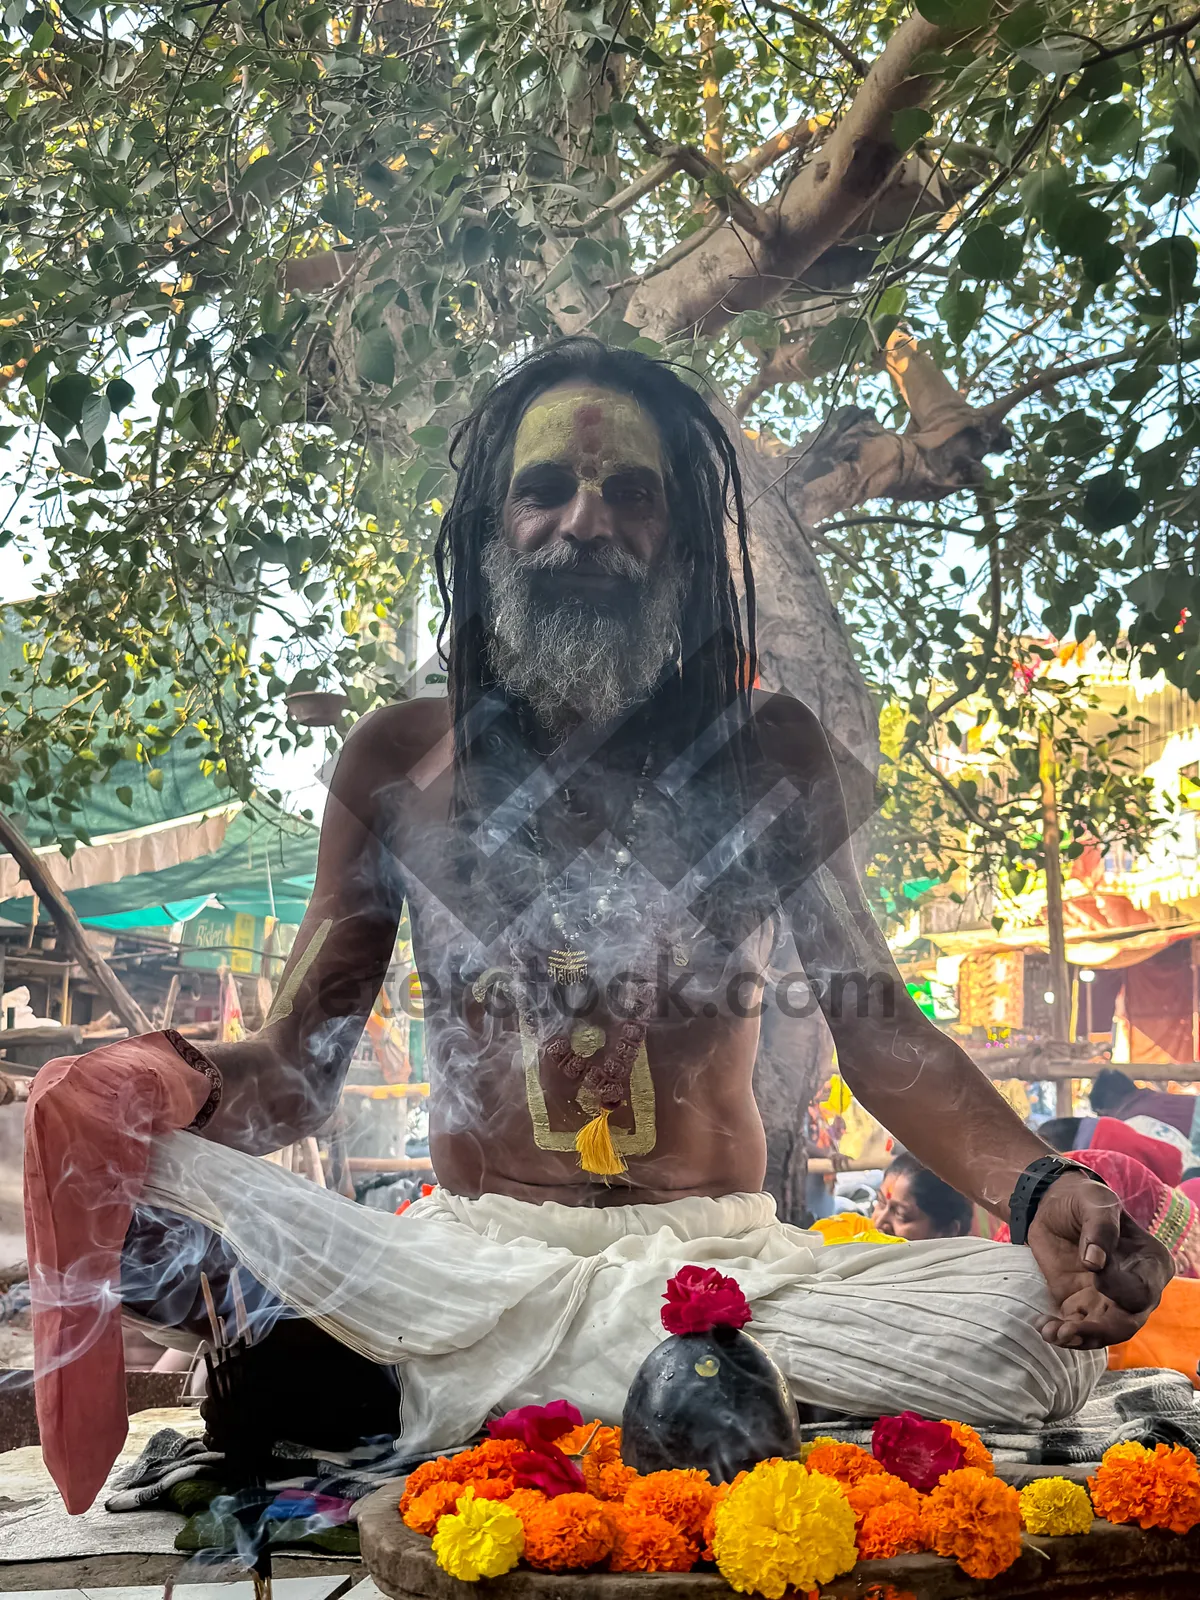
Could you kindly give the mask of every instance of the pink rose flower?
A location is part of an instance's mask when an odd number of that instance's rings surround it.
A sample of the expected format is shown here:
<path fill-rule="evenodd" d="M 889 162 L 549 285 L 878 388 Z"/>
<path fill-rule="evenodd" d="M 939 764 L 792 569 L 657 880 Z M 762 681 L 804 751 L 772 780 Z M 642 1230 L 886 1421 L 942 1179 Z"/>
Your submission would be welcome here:
<path fill-rule="evenodd" d="M 551 1497 L 568 1493 L 585 1492 L 586 1484 L 581 1469 L 554 1444 L 549 1443 L 516 1457 L 511 1465 L 517 1486 L 536 1489 Z"/>
<path fill-rule="evenodd" d="M 944 1474 L 962 1467 L 965 1451 L 945 1422 L 924 1419 L 908 1410 L 898 1415 L 878 1418 L 872 1433 L 872 1453 L 887 1471 L 901 1478 L 919 1492 L 927 1492 L 933 1489 Z"/>
<path fill-rule="evenodd" d="M 750 1306 L 735 1278 L 723 1276 L 714 1269 L 689 1265 L 682 1268 L 667 1284 L 661 1316 L 664 1328 L 671 1334 L 705 1333 L 718 1326 L 741 1328 L 753 1318 Z"/>
<path fill-rule="evenodd" d="M 583 1423 L 582 1413 L 567 1401 L 559 1399 L 542 1406 L 530 1405 L 514 1409 L 488 1424 L 489 1436 L 498 1439 L 517 1439 L 533 1451 L 537 1451 Z"/>

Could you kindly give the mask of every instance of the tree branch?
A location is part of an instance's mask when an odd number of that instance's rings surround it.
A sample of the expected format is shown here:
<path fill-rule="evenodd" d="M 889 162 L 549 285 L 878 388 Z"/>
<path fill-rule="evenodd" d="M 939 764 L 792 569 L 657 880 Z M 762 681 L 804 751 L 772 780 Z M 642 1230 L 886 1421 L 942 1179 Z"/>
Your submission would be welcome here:
<path fill-rule="evenodd" d="M 1052 388 L 1063 381 L 1114 365 L 1138 360 L 1145 352 L 1141 346 L 1052 368 L 1035 374 L 1010 392 L 982 408 L 985 415 L 998 420 L 1022 401 L 1046 389 Z"/>
<path fill-rule="evenodd" d="M 152 1024 L 109 966 L 91 947 L 84 929 L 66 895 L 12 821 L 0 812 L 0 843 L 16 860 L 34 892 L 50 912 L 61 940 L 74 960 L 82 967 L 90 980 L 108 999 L 124 1025 L 135 1035 L 152 1032 Z"/>
<path fill-rule="evenodd" d="M 943 790 L 973 825 L 977 827 L 989 837 L 1002 843 L 1007 836 L 1005 830 L 990 823 L 981 817 L 954 785 L 936 766 L 920 748 L 915 748 L 912 753 L 920 764 L 935 780 Z"/>
<path fill-rule="evenodd" d="M 860 78 L 865 78 L 869 71 L 869 63 L 823 24 L 779 0 L 754 0 L 755 4 L 774 13 L 788 17 L 800 27 L 822 39 L 832 47 Z"/>
<path fill-rule="evenodd" d="M 846 113 L 823 144 L 819 158 L 810 161 L 773 202 L 775 226 L 752 247 L 732 229 L 720 231 L 686 268 L 659 272 L 633 294 L 624 319 L 660 341 L 687 328 L 708 334 L 724 326 L 735 313 L 771 303 L 870 209 L 891 182 L 904 157 L 892 138 L 895 112 L 924 103 L 933 94 L 937 79 L 912 74 L 912 64 L 920 55 L 940 49 L 963 31 L 938 27 L 914 13 L 895 30 Z"/>

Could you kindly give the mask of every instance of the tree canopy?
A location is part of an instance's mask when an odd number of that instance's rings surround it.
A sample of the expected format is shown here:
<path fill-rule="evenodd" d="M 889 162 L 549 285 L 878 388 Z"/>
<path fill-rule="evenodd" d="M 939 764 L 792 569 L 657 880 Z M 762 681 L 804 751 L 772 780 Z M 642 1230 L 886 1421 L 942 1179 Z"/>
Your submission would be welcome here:
<path fill-rule="evenodd" d="M 448 480 L 447 431 L 506 363 L 538 341 L 581 330 L 686 361 L 741 417 L 763 592 L 764 679 L 806 695 L 862 755 L 875 735 L 869 695 L 903 697 L 905 751 L 930 754 L 958 705 L 980 697 L 1010 716 L 1017 640 L 1087 638 L 1200 694 L 1196 362 L 1200 347 L 1192 198 L 1200 179 L 1199 14 L 1180 4 L 843 0 L 812 7 L 775 0 L 457 0 L 329 5 L 320 0 L 165 0 L 159 4 L 10 0 L 0 34 L 0 407 L 12 503 L 0 539 L 38 537 L 50 554 L 43 594 L 28 609 L 27 680 L 0 692 L 0 806 L 21 790 L 44 838 L 73 838 L 80 789 L 132 756 L 152 775 L 171 740 L 182 739 L 223 783 L 247 793 L 262 744 L 310 737 L 287 723 L 280 696 L 293 679 L 347 686 L 357 709 L 388 693 L 386 632 L 415 602 Z"/>

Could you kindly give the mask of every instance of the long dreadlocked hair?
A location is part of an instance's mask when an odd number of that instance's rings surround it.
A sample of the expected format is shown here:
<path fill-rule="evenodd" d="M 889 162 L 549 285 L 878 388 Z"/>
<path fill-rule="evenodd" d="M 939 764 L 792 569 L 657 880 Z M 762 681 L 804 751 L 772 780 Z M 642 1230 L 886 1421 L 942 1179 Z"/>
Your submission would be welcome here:
<path fill-rule="evenodd" d="M 470 741 L 470 709 L 495 686 L 488 664 L 482 553 L 501 532 L 501 510 L 509 481 L 515 435 L 524 412 L 539 393 L 568 381 L 610 388 L 631 395 L 659 427 L 665 462 L 665 491 L 671 519 L 670 537 L 691 574 L 681 608 L 681 641 L 675 699 L 695 733 L 707 727 L 740 696 L 748 700 L 757 674 L 754 579 L 750 562 L 743 488 L 734 445 L 705 400 L 666 363 L 586 337 L 564 339 L 526 358 L 487 393 L 475 410 L 454 431 L 449 460 L 459 476 L 454 497 L 443 519 L 435 549 L 436 574 L 444 611 L 437 644 L 446 669 L 458 769 L 462 771 Z M 735 532 L 744 606 L 740 607 L 727 545 L 727 523 Z"/>

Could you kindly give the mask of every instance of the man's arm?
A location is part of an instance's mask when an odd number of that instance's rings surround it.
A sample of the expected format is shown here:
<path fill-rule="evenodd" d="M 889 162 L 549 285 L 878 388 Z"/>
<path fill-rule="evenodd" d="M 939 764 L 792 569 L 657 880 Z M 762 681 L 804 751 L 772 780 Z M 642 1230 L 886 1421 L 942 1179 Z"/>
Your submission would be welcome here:
<path fill-rule="evenodd" d="M 912 1000 L 863 895 L 848 845 L 845 803 L 831 751 L 814 716 L 802 734 L 808 772 L 814 783 L 805 809 L 830 849 L 807 854 L 801 882 L 785 885 L 785 899 L 801 960 L 834 1036 L 840 1071 L 858 1100 L 902 1143 L 949 1183 L 1005 1220 L 1015 1182 L 1031 1161 L 1053 1152 L 1025 1126 L 963 1050 L 929 1021 Z M 1071 1346 L 1100 1346 L 1129 1338 L 1155 1304 L 1172 1271 L 1168 1252 L 1122 1213 L 1118 1199 L 1104 1184 L 1070 1173 L 1051 1186 L 1032 1223 L 1028 1241 L 1063 1311 L 1043 1330 L 1049 1341 Z"/>
<path fill-rule="evenodd" d="M 314 892 L 263 1029 L 245 1040 L 204 1047 L 223 1075 L 222 1100 L 203 1136 L 252 1153 L 266 1153 L 319 1130 L 335 1109 L 348 1064 L 388 968 L 403 903 L 389 819 L 378 814 L 381 769 L 392 743 L 386 725 L 406 708 L 396 707 L 364 718 L 352 731 L 338 759 L 323 819 Z"/>

